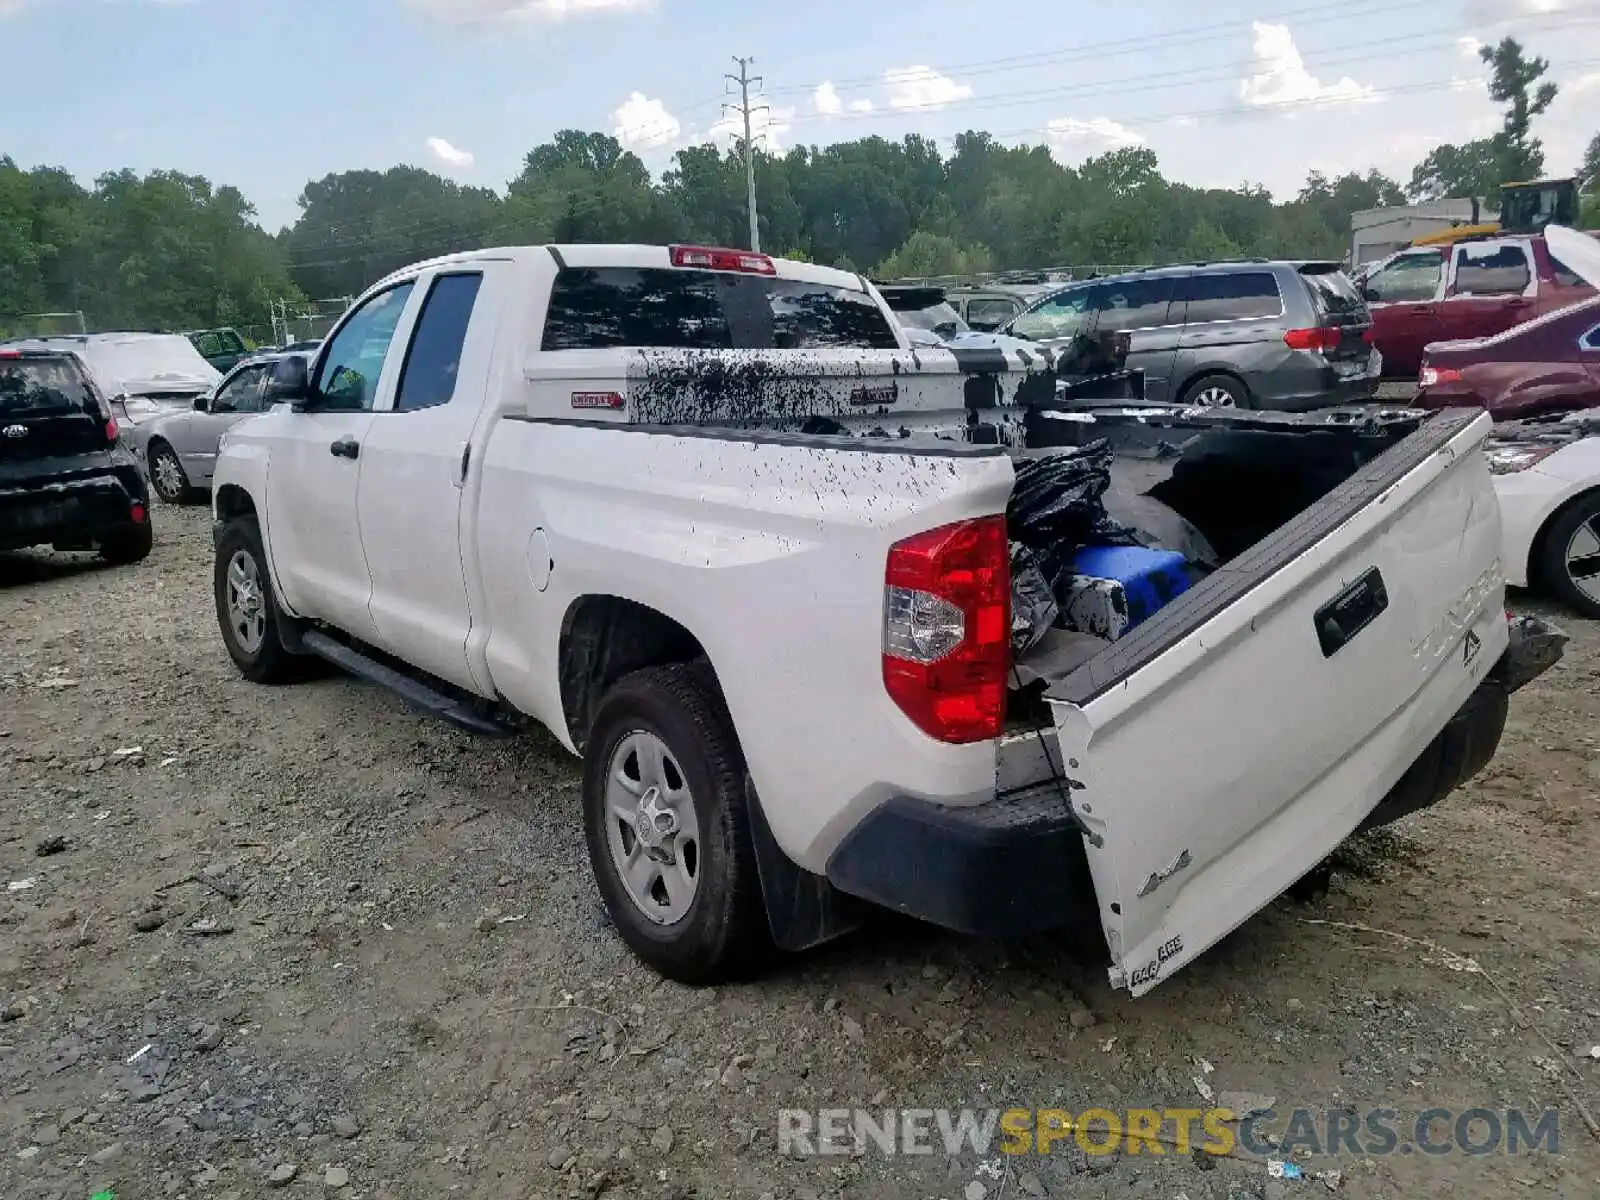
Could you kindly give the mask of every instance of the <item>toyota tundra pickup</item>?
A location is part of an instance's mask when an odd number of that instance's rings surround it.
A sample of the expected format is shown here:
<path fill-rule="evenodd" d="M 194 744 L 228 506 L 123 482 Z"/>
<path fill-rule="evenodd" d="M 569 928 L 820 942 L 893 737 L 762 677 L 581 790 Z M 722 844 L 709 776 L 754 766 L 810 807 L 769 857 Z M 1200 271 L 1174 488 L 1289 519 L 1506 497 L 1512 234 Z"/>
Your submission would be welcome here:
<path fill-rule="evenodd" d="M 311 361 L 283 359 L 268 387 L 272 408 L 226 433 L 214 472 L 215 602 L 225 647 L 247 679 L 284 682 L 317 655 L 469 730 L 496 735 L 534 721 L 584 760 L 583 815 L 592 870 L 623 939 L 666 976 L 699 983 L 749 971 L 773 945 L 799 950 L 848 930 L 874 905 L 984 936 L 1100 923 L 1117 985 L 1142 995 L 1308 874 L 1350 833 L 1433 804 L 1487 762 L 1499 740 L 1510 692 L 1533 673 L 1504 613 L 1498 510 L 1480 445 L 1491 423 L 1484 413 L 1340 410 L 1293 415 L 1075 401 L 1066 358 L 1002 348 L 911 348 L 872 285 L 848 272 L 718 248 L 561 245 L 474 251 L 400 270 L 361 296 Z"/>

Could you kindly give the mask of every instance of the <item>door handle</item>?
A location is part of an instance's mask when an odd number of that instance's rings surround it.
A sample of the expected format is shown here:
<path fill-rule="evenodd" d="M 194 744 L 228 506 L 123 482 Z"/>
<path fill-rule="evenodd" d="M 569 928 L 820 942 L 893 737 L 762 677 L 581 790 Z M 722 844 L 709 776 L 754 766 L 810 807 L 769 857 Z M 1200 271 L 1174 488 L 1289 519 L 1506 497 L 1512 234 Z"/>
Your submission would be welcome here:
<path fill-rule="evenodd" d="M 359 444 L 355 439 L 345 436 L 331 443 L 330 451 L 334 456 L 348 458 L 353 460 L 359 457 Z"/>

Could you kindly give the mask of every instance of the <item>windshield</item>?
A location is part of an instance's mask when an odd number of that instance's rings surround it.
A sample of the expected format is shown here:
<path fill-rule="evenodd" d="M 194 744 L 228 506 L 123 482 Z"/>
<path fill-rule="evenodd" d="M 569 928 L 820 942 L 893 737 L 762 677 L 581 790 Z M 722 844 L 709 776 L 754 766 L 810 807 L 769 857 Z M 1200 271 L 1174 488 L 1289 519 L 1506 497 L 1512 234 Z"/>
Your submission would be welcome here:
<path fill-rule="evenodd" d="M 125 338 L 89 338 L 81 351 L 103 391 L 110 395 L 122 393 L 192 393 L 208 389 L 221 378 L 220 373 L 201 356 L 189 339 L 180 335 L 150 335 Z"/>
<path fill-rule="evenodd" d="M 903 325 L 932 332 L 941 337 L 949 337 L 967 331 L 968 327 L 954 307 L 947 302 L 941 302 L 931 306 L 907 311 L 896 310 L 896 316 Z"/>

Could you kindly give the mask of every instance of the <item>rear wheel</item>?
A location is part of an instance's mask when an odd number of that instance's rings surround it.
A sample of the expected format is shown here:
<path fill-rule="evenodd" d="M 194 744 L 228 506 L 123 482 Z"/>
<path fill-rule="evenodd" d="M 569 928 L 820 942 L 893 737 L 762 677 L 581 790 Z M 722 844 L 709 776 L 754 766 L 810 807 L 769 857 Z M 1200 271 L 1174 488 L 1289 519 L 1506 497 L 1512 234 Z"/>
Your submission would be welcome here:
<path fill-rule="evenodd" d="M 1544 578 L 1560 601 L 1581 615 L 1593 619 L 1600 619 L 1600 490 L 1579 498 L 1557 516 L 1542 540 L 1539 565 Z"/>
<path fill-rule="evenodd" d="M 121 531 L 102 540 L 99 545 L 99 554 L 105 562 L 115 565 L 131 565 L 148 557 L 153 547 L 153 525 L 147 519 L 140 523 L 131 524 Z"/>
<path fill-rule="evenodd" d="M 214 572 L 214 592 L 218 620 L 225 646 L 242 674 L 255 683 L 276 683 L 292 678 L 297 659 L 283 647 L 279 634 L 282 619 L 272 589 L 257 521 L 252 515 L 231 520 L 218 538 Z"/>
<path fill-rule="evenodd" d="M 702 985 L 746 974 L 762 963 L 771 947 L 745 807 L 743 758 L 715 681 L 705 664 L 676 664 L 639 671 L 620 680 L 601 701 L 586 747 L 583 792 L 586 836 L 592 868 L 609 913 L 631 950 L 660 973 L 679 982 Z"/>
<path fill-rule="evenodd" d="M 1186 406 L 1249 408 L 1249 393 L 1240 381 L 1230 376 L 1219 374 L 1204 376 L 1195 382 L 1184 392 L 1181 403 Z"/>

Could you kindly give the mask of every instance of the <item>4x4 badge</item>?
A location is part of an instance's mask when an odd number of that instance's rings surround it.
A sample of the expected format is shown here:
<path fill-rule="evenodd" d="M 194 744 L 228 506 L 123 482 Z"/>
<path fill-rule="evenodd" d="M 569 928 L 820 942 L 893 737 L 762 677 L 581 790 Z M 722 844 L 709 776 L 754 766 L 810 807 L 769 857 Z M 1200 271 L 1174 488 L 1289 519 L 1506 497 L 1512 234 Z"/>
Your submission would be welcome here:
<path fill-rule="evenodd" d="M 1463 665 L 1469 668 L 1478 654 L 1481 647 L 1481 638 L 1474 632 L 1469 630 L 1464 640 L 1463 659 Z"/>
<path fill-rule="evenodd" d="M 5 437 L 12 439 L 19 439 L 26 436 L 29 431 L 26 426 L 18 424 L 14 424 L 5 427 L 3 431 Z"/>

